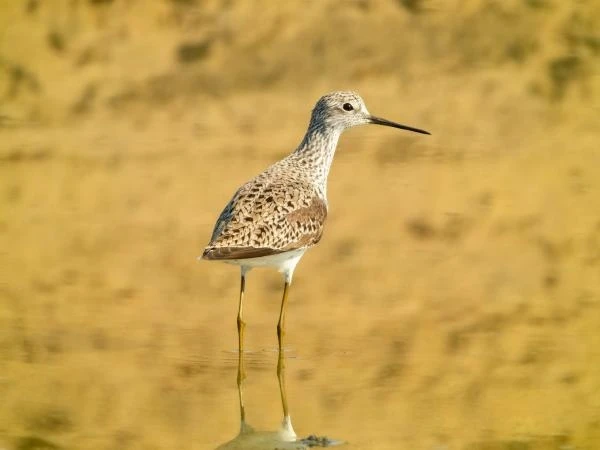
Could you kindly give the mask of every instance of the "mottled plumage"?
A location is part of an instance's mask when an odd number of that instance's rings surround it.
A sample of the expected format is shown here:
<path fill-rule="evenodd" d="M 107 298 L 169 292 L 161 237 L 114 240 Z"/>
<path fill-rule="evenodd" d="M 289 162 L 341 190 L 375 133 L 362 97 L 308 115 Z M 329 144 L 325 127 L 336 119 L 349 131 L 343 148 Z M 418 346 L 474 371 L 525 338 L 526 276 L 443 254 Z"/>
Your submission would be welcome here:
<path fill-rule="evenodd" d="M 241 259 L 267 255 L 311 246 L 317 243 L 320 239 L 327 214 L 326 200 L 308 181 L 286 177 L 272 179 L 265 173 L 240 188 L 218 218 L 211 241 L 204 254 L 205 259 Z"/>
<path fill-rule="evenodd" d="M 424 131 L 395 123 L 370 115 L 361 97 L 353 92 L 334 92 L 321 97 L 313 109 L 308 129 L 304 138 L 295 151 L 240 187 L 218 218 L 210 241 L 201 258 L 212 260 L 219 260 L 239 265 L 241 269 L 240 303 L 238 313 L 238 326 L 240 353 L 243 347 L 242 303 L 246 271 L 257 266 L 272 266 L 285 273 L 285 285 L 278 326 L 279 348 L 282 349 L 283 324 L 285 304 L 294 269 L 306 249 L 318 243 L 321 238 L 327 214 L 327 179 L 339 137 L 344 130 L 357 125 L 372 123 L 428 134 Z"/>
<path fill-rule="evenodd" d="M 314 109 L 306 136 L 298 147 L 292 154 L 271 166 L 258 176 L 241 186 L 218 218 L 210 242 L 204 252 L 203 258 L 216 260 L 243 259 L 269 255 L 312 246 L 320 240 L 327 213 L 326 184 L 329 171 L 339 136 L 344 128 L 344 123 L 332 123 L 327 114 L 331 107 L 350 102 L 358 107 L 364 104 L 358 95 L 350 92 L 337 92 L 321 98 Z"/>

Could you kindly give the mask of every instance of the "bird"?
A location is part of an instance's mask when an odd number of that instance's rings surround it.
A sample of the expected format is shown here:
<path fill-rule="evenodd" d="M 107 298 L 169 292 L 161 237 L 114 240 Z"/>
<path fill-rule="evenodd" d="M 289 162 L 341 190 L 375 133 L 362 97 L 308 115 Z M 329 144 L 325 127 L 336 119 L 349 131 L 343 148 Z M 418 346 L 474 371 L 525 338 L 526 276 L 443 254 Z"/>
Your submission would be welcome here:
<path fill-rule="evenodd" d="M 292 153 L 275 163 L 240 187 L 218 217 L 211 238 L 200 259 L 223 262 L 239 266 L 241 276 L 237 319 L 238 351 L 243 352 L 245 323 L 243 319 L 243 305 L 247 274 L 252 268 L 263 267 L 275 268 L 283 274 L 284 283 L 277 327 L 278 347 L 281 356 L 283 351 L 285 331 L 285 309 L 295 268 L 306 251 L 317 244 L 321 239 L 328 212 L 327 187 L 328 176 L 340 135 L 346 130 L 358 125 L 375 124 L 430 135 L 428 131 L 404 125 L 370 114 L 361 96 L 354 91 L 335 91 L 320 97 L 312 111 L 307 131 L 299 145 Z"/>

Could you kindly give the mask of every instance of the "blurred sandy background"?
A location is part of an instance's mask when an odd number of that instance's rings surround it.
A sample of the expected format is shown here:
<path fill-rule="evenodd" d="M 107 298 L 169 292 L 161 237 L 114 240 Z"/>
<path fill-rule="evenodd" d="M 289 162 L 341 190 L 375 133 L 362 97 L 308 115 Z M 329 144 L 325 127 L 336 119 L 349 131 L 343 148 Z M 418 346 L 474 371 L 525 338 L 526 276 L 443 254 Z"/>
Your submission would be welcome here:
<path fill-rule="evenodd" d="M 431 138 L 379 127 L 355 128 L 342 136 L 329 182 L 330 218 L 322 241 L 298 266 L 288 312 L 288 385 L 293 422 L 298 434 L 319 433 L 350 441 L 349 448 L 398 449 L 599 449 L 600 443 L 600 9 L 599 1 L 517 0 L 502 1 L 368 0 L 249 2 L 230 0 L 0 0 L 0 449 L 211 449 L 233 437 L 238 430 L 235 376 L 237 270 L 229 266 L 196 261 L 221 210 L 237 186 L 295 148 L 302 138 L 314 102 L 325 92 L 344 88 L 360 91 L 372 113 L 433 132 Z M 275 373 L 276 324 L 282 283 L 279 274 L 256 270 L 249 277 L 246 310 L 249 357 L 247 405 L 250 423 L 274 430 L 281 416 Z"/>

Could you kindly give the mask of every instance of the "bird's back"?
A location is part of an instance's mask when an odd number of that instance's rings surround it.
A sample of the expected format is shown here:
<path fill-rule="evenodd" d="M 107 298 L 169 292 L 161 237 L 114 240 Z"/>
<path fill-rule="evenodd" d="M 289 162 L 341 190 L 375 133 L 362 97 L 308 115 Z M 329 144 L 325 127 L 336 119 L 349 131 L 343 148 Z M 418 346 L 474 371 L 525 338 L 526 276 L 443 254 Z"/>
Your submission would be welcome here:
<path fill-rule="evenodd" d="M 240 187 L 218 218 L 210 241 L 203 254 L 203 259 L 220 260 L 256 258 L 312 246 L 320 240 L 327 213 L 327 205 L 322 190 L 308 179 L 292 158 L 286 158 Z"/>

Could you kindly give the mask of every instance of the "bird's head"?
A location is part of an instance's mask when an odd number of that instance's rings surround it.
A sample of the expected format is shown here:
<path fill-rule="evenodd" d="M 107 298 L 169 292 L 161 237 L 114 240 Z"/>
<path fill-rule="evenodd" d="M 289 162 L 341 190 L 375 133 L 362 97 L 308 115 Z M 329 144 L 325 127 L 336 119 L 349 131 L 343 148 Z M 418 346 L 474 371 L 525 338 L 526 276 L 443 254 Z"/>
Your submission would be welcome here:
<path fill-rule="evenodd" d="M 366 124 L 375 124 L 393 127 L 424 134 L 431 134 L 426 131 L 419 129 L 403 125 L 371 115 L 368 110 L 363 100 L 357 93 L 350 91 L 337 91 L 325 95 L 318 100 L 312 113 L 311 126 L 324 126 L 332 130 L 341 131 L 354 126 Z"/>

